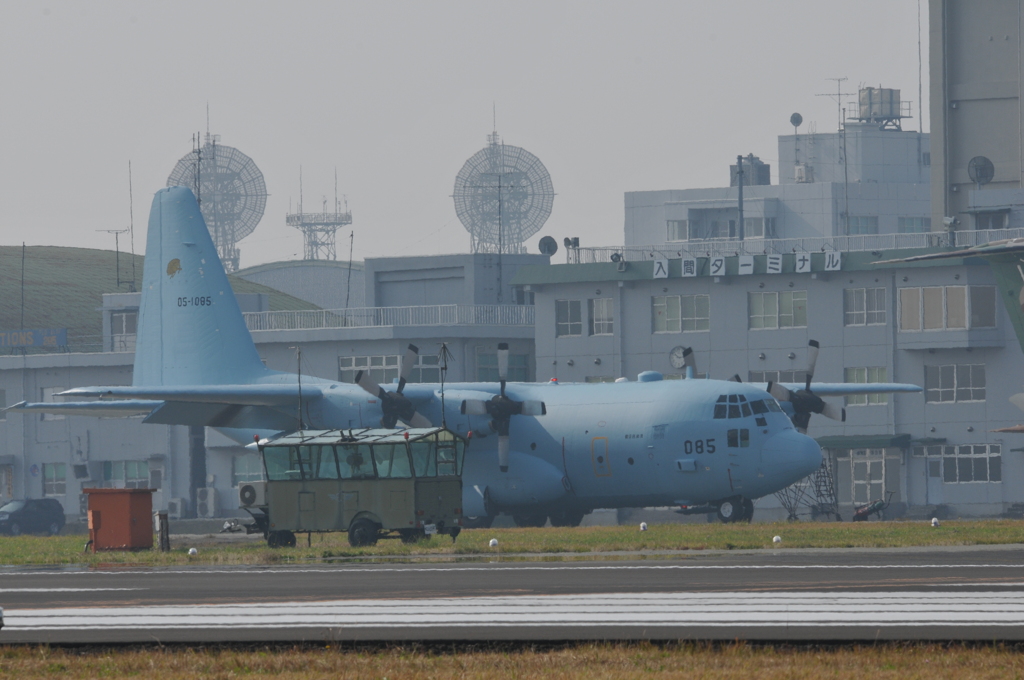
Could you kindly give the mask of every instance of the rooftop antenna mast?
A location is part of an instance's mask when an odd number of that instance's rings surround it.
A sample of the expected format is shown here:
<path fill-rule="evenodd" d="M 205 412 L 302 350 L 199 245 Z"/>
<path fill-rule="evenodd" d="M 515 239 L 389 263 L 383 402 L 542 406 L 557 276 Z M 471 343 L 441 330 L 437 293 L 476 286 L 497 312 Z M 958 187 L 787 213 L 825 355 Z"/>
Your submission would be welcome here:
<path fill-rule="evenodd" d="M 854 94 L 842 91 L 842 83 L 849 79 L 846 77 L 835 77 L 826 79 L 836 82 L 837 89 L 835 94 L 827 93 L 818 94 L 815 96 L 825 96 L 836 99 L 837 107 L 837 129 L 841 137 L 840 153 L 842 158 L 844 173 L 844 193 L 843 234 L 849 235 L 848 169 L 846 142 L 845 109 L 842 104 L 842 97 Z"/>
<path fill-rule="evenodd" d="M 132 280 L 130 286 L 130 292 L 136 292 L 136 266 L 134 248 L 134 219 L 133 202 L 132 179 L 131 163 L 130 159 L 128 163 L 129 183 L 130 222 L 129 226 L 132 269 Z"/>
<path fill-rule="evenodd" d="M 95 230 L 97 231 L 115 235 L 115 257 L 116 279 L 116 286 L 119 291 L 122 282 L 120 278 L 119 257 L 119 235 L 123 233 L 127 233 L 131 230 L 128 228 L 125 229 L 117 230 L 112 229 L 106 230 Z"/>
<path fill-rule="evenodd" d="M 333 211 L 328 212 L 326 196 L 324 198 L 321 212 L 307 213 L 303 212 L 303 184 L 302 169 L 300 165 L 300 194 L 297 213 L 286 214 L 286 224 L 302 231 L 304 238 L 304 260 L 337 260 L 336 243 L 336 233 L 338 229 L 352 223 L 352 216 L 346 205 L 343 212 L 337 194 L 337 172 L 335 168 L 335 203 Z"/>

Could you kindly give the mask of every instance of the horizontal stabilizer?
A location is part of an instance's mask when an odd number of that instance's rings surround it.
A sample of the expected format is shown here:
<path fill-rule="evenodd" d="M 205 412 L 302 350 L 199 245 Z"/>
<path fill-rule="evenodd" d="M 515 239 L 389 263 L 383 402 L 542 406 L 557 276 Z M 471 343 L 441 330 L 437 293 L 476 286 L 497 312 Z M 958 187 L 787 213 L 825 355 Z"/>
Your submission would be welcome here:
<path fill-rule="evenodd" d="M 110 401 L 58 402 L 47 402 L 31 403 L 22 401 L 2 411 L 21 411 L 61 415 L 71 415 L 95 417 L 127 417 L 146 414 L 161 406 L 164 402 L 153 400 L 134 400 Z"/>
<path fill-rule="evenodd" d="M 294 405 L 299 397 L 299 384 L 256 384 L 252 385 L 197 385 L 137 387 L 133 386 L 87 387 L 74 388 L 61 393 L 59 396 L 72 397 L 100 397 L 106 399 L 136 399 L 184 402 L 257 406 L 281 406 Z M 316 385 L 302 384 L 301 395 L 304 401 L 318 399 L 323 396 L 320 388 Z"/>

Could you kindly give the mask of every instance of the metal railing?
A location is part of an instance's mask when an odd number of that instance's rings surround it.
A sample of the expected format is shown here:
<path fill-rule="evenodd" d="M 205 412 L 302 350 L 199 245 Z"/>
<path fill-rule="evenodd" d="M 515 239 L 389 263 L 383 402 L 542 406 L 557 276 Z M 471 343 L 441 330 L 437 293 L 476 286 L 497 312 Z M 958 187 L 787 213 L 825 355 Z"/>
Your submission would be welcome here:
<path fill-rule="evenodd" d="M 566 263 L 571 264 L 611 262 L 612 255 L 618 254 L 623 260 L 636 262 L 660 258 L 669 259 L 687 257 L 700 257 L 834 251 L 850 252 L 949 246 L 958 247 L 969 247 L 999 240 L 1024 237 L 1024 228 L 990 230 L 961 230 L 950 233 L 939 232 L 774 239 L 712 239 L 670 243 L 654 246 L 622 246 L 569 248 L 566 253 Z"/>
<path fill-rule="evenodd" d="M 534 307 L 527 305 L 460 305 L 453 304 L 401 307 L 379 307 L 321 310 L 255 312 L 243 314 L 250 331 L 282 330 L 301 330 L 398 326 L 448 326 L 471 325 L 530 326 L 534 325 Z"/>

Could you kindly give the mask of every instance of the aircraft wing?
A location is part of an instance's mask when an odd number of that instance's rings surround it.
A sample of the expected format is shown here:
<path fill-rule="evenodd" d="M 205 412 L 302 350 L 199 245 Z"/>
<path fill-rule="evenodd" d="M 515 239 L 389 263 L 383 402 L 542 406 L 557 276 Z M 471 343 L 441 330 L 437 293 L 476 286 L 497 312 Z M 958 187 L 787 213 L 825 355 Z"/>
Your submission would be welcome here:
<path fill-rule="evenodd" d="M 64 402 L 53 402 L 31 403 L 23 401 L 2 410 L 9 411 L 36 412 L 40 413 L 100 417 L 125 417 L 148 414 L 163 404 L 161 400 L 134 400 L 106 401 Z"/>
<path fill-rule="evenodd" d="M 133 386 L 89 387 L 72 388 L 57 395 L 64 397 L 98 397 L 105 400 L 156 400 L 160 401 L 234 405 L 239 406 L 283 406 L 294 405 L 300 394 L 297 384 L 257 384 L 253 385 L 205 385 L 137 387 Z M 301 394 L 304 401 L 321 398 L 323 394 L 319 385 L 302 385 Z"/>
<path fill-rule="evenodd" d="M 924 391 L 920 386 L 904 383 L 821 383 L 811 382 L 811 392 L 819 396 L 845 396 L 886 393 L 914 393 Z M 793 392 L 805 389 L 805 383 L 778 383 Z M 767 384 L 757 386 L 766 389 Z"/>
<path fill-rule="evenodd" d="M 955 251 L 941 252 L 877 262 L 873 264 L 888 264 L 932 260 L 997 255 L 1007 253 L 1019 253 L 1024 252 L 1024 239 L 1009 239 L 985 244 Z"/>

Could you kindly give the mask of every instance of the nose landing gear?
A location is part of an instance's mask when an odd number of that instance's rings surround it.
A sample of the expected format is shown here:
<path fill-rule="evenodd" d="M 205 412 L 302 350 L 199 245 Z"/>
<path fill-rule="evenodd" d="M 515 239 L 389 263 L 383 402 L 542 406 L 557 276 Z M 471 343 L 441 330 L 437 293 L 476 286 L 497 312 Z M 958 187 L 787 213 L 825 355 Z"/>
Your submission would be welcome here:
<path fill-rule="evenodd" d="M 749 523 L 752 519 L 754 510 L 752 500 L 739 496 L 734 496 L 719 502 L 717 514 L 721 522 L 726 523 L 740 522 L 745 521 Z"/>

